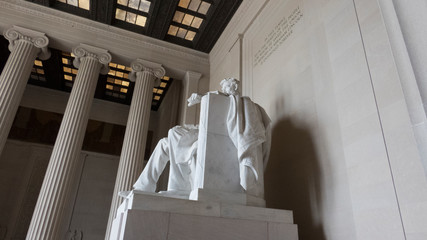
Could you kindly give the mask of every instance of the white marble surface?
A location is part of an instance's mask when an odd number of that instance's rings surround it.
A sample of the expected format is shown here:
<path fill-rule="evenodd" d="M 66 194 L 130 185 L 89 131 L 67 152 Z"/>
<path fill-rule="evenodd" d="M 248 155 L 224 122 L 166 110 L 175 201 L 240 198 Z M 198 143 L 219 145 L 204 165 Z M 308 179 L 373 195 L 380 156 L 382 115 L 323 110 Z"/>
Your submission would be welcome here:
<path fill-rule="evenodd" d="M 126 203 L 125 207 L 120 209 L 123 211 L 130 209 L 148 210 L 155 211 L 160 211 L 178 213 L 198 215 L 215 216 L 219 216 L 220 212 L 220 204 L 213 202 L 207 202 L 193 201 L 162 196 L 162 195 L 153 193 L 151 194 L 142 193 L 137 191 L 133 191 L 134 195 L 127 199 L 128 203 Z"/>
<path fill-rule="evenodd" d="M 268 236 L 268 222 L 240 220 L 216 218 L 200 216 L 193 216 L 174 214 L 170 216 L 170 226 L 169 235 L 170 239 L 204 239 L 208 240 L 225 239 L 230 239 L 265 240 Z"/>
<path fill-rule="evenodd" d="M 289 224 L 293 224 L 293 216 L 292 211 L 288 210 L 271 209 L 263 207 L 247 206 L 239 204 L 233 204 L 223 203 L 216 201 L 198 201 L 182 199 L 166 196 L 156 193 L 145 192 L 133 190 L 127 199 L 125 199 L 118 209 L 117 214 L 123 213 L 129 209 L 151 211 L 156 211 L 203 216 L 210 216 L 228 218 L 277 222 Z"/>
<path fill-rule="evenodd" d="M 422 1 L 415 1 L 410 3 L 384 0 L 335 0 L 327 1 L 305 0 L 261 0 L 243 2 L 210 54 L 211 66 L 211 76 L 215 77 L 232 69 L 241 69 L 244 92 L 267 110 L 274 122 L 272 154 L 266 176 L 266 205 L 289 206 L 294 210 L 302 239 L 360 240 L 375 239 L 426 239 L 426 178 L 422 164 L 425 158 L 425 132 L 425 113 L 421 114 L 420 93 L 417 89 L 413 69 L 406 52 L 407 48 L 401 37 L 398 48 L 394 45 L 402 23 L 404 36 L 413 59 L 415 49 L 425 48 L 424 42 L 416 41 L 424 32 L 413 33 L 414 26 L 407 25 L 426 6 L 420 5 L 413 14 L 409 10 Z M 254 66 L 254 55 L 282 18 L 290 13 L 297 4 L 303 10 L 303 19 L 296 25 L 292 35 L 271 54 L 262 66 Z M 211 79 L 211 90 L 216 90 L 215 83 L 222 79 Z M 243 37 L 243 43 L 238 51 L 236 39 Z M 415 63 L 415 70 L 419 73 L 419 63 Z M 240 62 L 236 60 L 236 56 L 243 56 Z M 418 19 L 414 24 L 419 24 L 423 21 Z M 390 20 L 396 25 L 390 28 Z M 393 5 L 397 8 L 398 20 Z"/>
<path fill-rule="evenodd" d="M 229 77 L 234 77 L 237 79 L 241 79 L 241 73 L 240 69 L 235 67 L 241 60 L 240 50 L 242 38 L 238 38 L 240 39 L 235 40 L 228 53 L 228 56 L 221 61 L 210 64 L 219 64 L 220 66 L 217 71 L 210 71 L 210 90 L 212 91 L 216 90 L 220 90 L 219 86 L 220 80 Z M 240 85 L 240 93 L 241 91 L 241 87 Z"/>
<path fill-rule="evenodd" d="M 31 216 L 35 201 L 52 151 L 52 146 L 11 140 L 8 140 L 4 151 L 0 156 L 0 189 L 2 193 L 0 200 L 0 224 L 2 229 L 7 228 L 6 239 L 25 239 L 25 235 L 29 224 L 28 216 Z M 67 228 L 62 234 L 65 236 L 68 226 L 71 231 L 77 230 L 82 231 L 84 236 L 92 240 L 99 240 L 104 239 L 107 220 L 118 162 L 118 157 L 114 156 L 84 151 L 79 155 L 78 162 L 78 166 L 72 188 L 71 198 L 73 201 L 66 207 L 67 211 Z"/>
<path fill-rule="evenodd" d="M 168 233 L 169 225 L 169 221 L 170 213 L 164 212 L 155 212 L 147 211 L 131 210 L 125 213 L 123 217 L 133 224 L 127 224 L 126 229 L 123 235 L 123 239 L 129 240 L 134 239 L 168 239 L 169 231 Z"/>
<path fill-rule="evenodd" d="M 268 226 L 268 240 L 291 240 L 298 239 L 298 237 L 297 226 L 295 225 L 284 224 L 278 223 L 269 223 Z"/>
<path fill-rule="evenodd" d="M 169 164 L 169 177 L 167 191 L 165 194 L 176 194 L 184 196 L 188 199 L 188 195 L 193 187 L 195 172 L 197 147 L 198 129 L 196 126 L 179 126 L 179 125 L 172 128 L 168 131 L 168 137 L 162 139 L 158 142 L 156 147 L 153 151 L 144 169 L 133 186 L 133 189 L 142 191 L 155 192 L 158 180 L 168 162 Z"/>
<path fill-rule="evenodd" d="M 72 185 L 78 162 L 77 160 L 82 147 L 90 110 L 97 83 L 97 79 L 101 69 L 108 72 L 108 64 L 111 60 L 111 55 L 106 50 L 82 44 L 73 49 L 75 57 L 74 65 L 79 68 L 67 105 L 55 143 L 46 173 L 46 176 L 53 176 L 44 178 L 43 184 L 41 188 L 26 239 L 55 239 L 62 235 L 61 230 L 67 226 L 64 216 L 67 210 L 68 204 L 71 200 L 69 197 L 71 193 Z"/>
<path fill-rule="evenodd" d="M 201 188 L 193 190 L 190 194 L 189 199 L 200 201 L 209 201 L 207 202 L 213 201 L 225 203 L 230 204 L 236 204 L 249 206 L 264 207 L 266 206 L 264 199 L 259 197 L 253 196 L 249 194 L 240 192 L 227 192 L 219 190 L 205 189 L 199 189 Z"/>
<path fill-rule="evenodd" d="M 195 189 L 200 188 L 207 190 L 212 190 L 228 192 L 244 192 L 240 185 L 239 164 L 237 157 L 237 151 L 228 135 L 226 124 L 226 119 L 229 106 L 229 98 L 225 96 L 217 94 L 209 94 L 202 98 L 201 107 L 201 111 L 199 127 L 199 135 L 195 183 Z"/>
<path fill-rule="evenodd" d="M 197 72 L 187 71 L 184 76 L 182 83 L 183 91 L 180 102 L 180 119 L 179 121 L 180 125 L 189 124 L 197 124 L 199 120 L 199 116 L 200 108 L 199 106 L 191 107 L 187 107 L 186 103 L 188 98 L 194 93 L 198 93 L 198 88 L 199 82 L 203 74 Z"/>
<path fill-rule="evenodd" d="M 143 161 L 144 157 L 150 118 L 153 89 L 156 80 L 162 78 L 165 74 L 165 70 L 161 64 L 138 58 L 131 65 L 132 70 L 129 74 L 129 80 L 135 82 L 133 95 L 130 107 L 128 119 L 121 152 L 120 159 L 113 195 L 106 235 L 108 236 L 114 215 L 121 201 L 119 198 L 118 193 L 122 191 L 127 191 L 131 189 L 134 182 L 135 182 L 143 168 Z"/>
<path fill-rule="evenodd" d="M 412 27 L 420 23 L 418 20 L 414 21 L 414 16 L 419 14 L 421 9 L 426 9 L 425 3 L 423 7 L 414 1 L 404 5 L 398 2 L 394 3 L 396 13 L 391 9 L 386 8 L 387 1 L 378 1 L 379 8 L 370 2 L 367 8 L 361 8 L 361 1 L 356 6 L 359 13 L 364 14 L 360 16 L 362 35 L 365 41 L 367 58 L 370 63 L 370 70 L 377 103 L 387 149 L 388 159 L 394 183 L 395 193 L 399 202 L 400 213 L 404 228 L 404 233 L 407 239 L 427 238 L 427 187 L 427 164 L 425 152 L 426 145 L 422 143 L 426 140 L 426 133 L 420 129 L 413 128 L 417 126 L 422 126 L 426 124 L 426 120 L 414 115 L 421 113 L 421 108 L 414 111 L 419 103 L 414 102 L 416 95 L 408 89 L 408 84 L 418 83 L 419 94 L 425 103 L 426 85 L 419 81 L 421 75 L 427 72 L 421 73 L 418 61 L 413 54 L 415 48 L 419 49 L 418 57 L 422 56 L 425 60 L 426 55 L 421 49 L 425 48 L 424 44 L 414 45 L 413 38 L 408 38 L 411 31 L 414 37 L 420 33 L 413 32 Z M 393 40 L 390 36 L 390 31 L 387 27 L 391 23 L 389 18 L 385 18 L 384 23 L 378 20 L 374 25 L 371 19 L 378 19 L 389 14 L 397 14 L 399 19 L 395 16 L 394 21 L 399 21 L 402 25 L 402 31 L 407 43 L 407 49 L 412 62 L 413 72 L 416 77 L 417 81 L 402 74 L 400 65 L 396 64 L 403 58 L 397 55 L 400 51 L 395 48 Z M 401 11 L 406 8 L 407 11 L 412 8 L 411 15 L 407 15 Z M 412 22 L 413 26 L 406 25 L 408 20 Z M 393 34 L 398 34 L 400 30 L 393 30 Z"/>
<path fill-rule="evenodd" d="M 84 157 L 81 161 L 82 166 L 81 171 L 78 175 L 79 184 L 76 192 L 74 205 L 71 216 L 69 227 L 70 230 L 81 230 L 85 239 L 98 240 L 104 239 L 105 233 L 114 185 L 119 160 L 118 156 L 90 153 L 84 153 Z"/>
<path fill-rule="evenodd" d="M 261 220 L 270 222 L 274 222 L 286 224 L 293 224 L 293 215 L 292 211 L 288 210 L 283 210 L 273 209 L 262 207 L 257 207 L 237 205 L 221 204 L 221 211 L 220 216 L 224 218 L 230 218 L 252 220 Z"/>
<path fill-rule="evenodd" d="M 0 153 L 1 153 L 5 144 L 11 127 L 25 89 L 26 84 L 30 75 L 32 67 L 37 56 L 41 59 L 46 60 L 50 57 L 50 53 L 47 48 L 49 43 L 49 40 L 44 33 L 31 30 L 15 26 L 4 31 L 4 36 L 9 42 L 9 49 L 11 52 L 0 75 L 0 111 L 3 115 L 0 119 Z"/>
<path fill-rule="evenodd" d="M 144 239 L 182 239 L 191 240 L 210 239 L 214 240 L 221 239 L 229 240 L 240 239 L 244 239 L 253 240 L 258 239 L 263 240 L 267 239 L 278 240 L 298 240 L 297 226 L 293 224 L 289 224 L 270 222 L 249 220 L 231 219 L 170 213 L 136 210 L 128 210 L 123 216 L 126 227 L 123 231 L 119 232 L 116 238 L 110 238 L 110 240 L 123 239 L 129 240 Z"/>
<path fill-rule="evenodd" d="M 246 97 L 240 97 L 238 87 L 238 81 L 233 78 L 227 78 L 221 81 L 222 92 L 210 92 L 201 98 L 201 110 L 199 128 L 196 171 L 193 190 L 189 198 L 193 200 L 205 200 L 210 199 L 223 202 L 236 203 L 242 202 L 246 205 L 250 203 L 256 206 L 266 206 L 263 201 L 264 195 L 264 164 L 268 159 L 268 155 L 270 148 L 270 119 L 259 106 Z M 194 93 L 189 100 L 189 106 L 199 101 L 198 95 Z M 261 199 L 261 201 L 254 200 L 257 198 Z M 239 196 L 243 192 L 245 196 Z M 251 201 L 246 200 L 251 197 Z"/>
<path fill-rule="evenodd" d="M 45 170 L 49 160 L 52 151 L 52 147 L 34 144 L 31 144 L 8 140 L 3 151 L 0 156 L 0 190 L 2 193 L 0 199 L 0 224 L 6 239 L 17 238 L 25 238 L 26 229 L 22 231 L 21 226 L 29 226 L 29 220 L 23 216 L 32 214 L 30 207 L 30 212 L 25 208 L 30 204 L 35 203 L 27 200 L 36 198 L 33 193 L 34 189 L 39 189 L 40 185 L 43 180 Z"/>
<path fill-rule="evenodd" d="M 291 211 L 244 206 L 240 205 L 232 205 L 215 202 L 204 202 L 178 199 L 161 196 L 158 194 L 134 191 L 129 198 L 124 201 L 117 214 L 117 218 L 114 220 L 112 232 L 109 239 L 144 239 L 144 237 L 151 239 L 271 239 L 275 239 L 298 240 L 297 227 L 293 222 L 293 216 Z"/>

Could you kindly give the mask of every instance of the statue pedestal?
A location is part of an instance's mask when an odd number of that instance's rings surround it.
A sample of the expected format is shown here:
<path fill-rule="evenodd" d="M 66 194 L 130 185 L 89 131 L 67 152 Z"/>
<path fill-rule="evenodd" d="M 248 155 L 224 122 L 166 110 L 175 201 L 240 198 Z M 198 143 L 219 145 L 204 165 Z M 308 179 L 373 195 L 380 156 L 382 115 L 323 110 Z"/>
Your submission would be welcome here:
<path fill-rule="evenodd" d="M 184 239 L 188 240 L 211 239 L 220 239 L 225 240 L 238 239 L 263 240 L 267 239 L 272 240 L 298 240 L 297 225 L 293 224 L 293 218 L 292 211 L 263 208 L 229 204 L 216 202 L 187 200 L 168 197 L 157 194 L 137 191 L 133 191 L 122 203 L 117 212 L 117 217 L 114 219 L 110 236 L 110 240 L 155 239 L 163 240 L 172 239 Z"/>
<path fill-rule="evenodd" d="M 188 198 L 192 200 L 203 201 L 209 201 L 220 202 L 230 204 L 244 205 L 248 206 L 265 207 L 266 204 L 264 199 L 252 196 L 248 194 L 244 193 L 232 193 L 223 191 L 219 191 L 210 189 L 202 189 L 198 188 L 200 189 L 193 190 Z"/>

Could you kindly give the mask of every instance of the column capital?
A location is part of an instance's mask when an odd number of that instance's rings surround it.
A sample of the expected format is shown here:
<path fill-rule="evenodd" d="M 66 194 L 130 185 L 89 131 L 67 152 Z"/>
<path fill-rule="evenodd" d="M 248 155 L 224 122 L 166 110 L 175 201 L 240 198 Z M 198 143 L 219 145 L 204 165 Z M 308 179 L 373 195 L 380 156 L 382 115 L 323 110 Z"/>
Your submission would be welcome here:
<path fill-rule="evenodd" d="M 131 66 L 132 70 L 129 76 L 130 81 L 135 82 L 137 75 L 137 73 L 144 72 L 148 72 L 150 73 L 157 78 L 162 78 L 165 74 L 166 72 L 162 65 L 157 63 L 152 62 L 141 59 L 137 59 L 131 63 Z"/>
<path fill-rule="evenodd" d="M 92 58 L 98 60 L 101 65 L 102 63 L 102 66 L 100 72 L 102 74 L 107 74 L 109 70 L 109 68 L 108 64 L 111 62 L 112 58 L 111 54 L 107 50 L 85 44 L 80 44 L 79 46 L 75 47 L 74 47 L 72 51 L 75 56 L 75 58 L 73 62 L 73 65 L 77 68 L 79 68 L 81 61 L 82 58 L 87 57 Z"/>
<path fill-rule="evenodd" d="M 12 28 L 7 29 L 4 33 L 4 37 L 10 42 L 8 47 L 11 52 L 15 49 L 16 43 L 20 40 L 27 41 L 33 44 L 35 47 L 40 49 L 38 56 L 41 60 L 46 60 L 50 57 L 51 53 L 48 49 L 49 40 L 45 34 L 45 33 L 35 31 L 17 26 L 13 26 Z"/>

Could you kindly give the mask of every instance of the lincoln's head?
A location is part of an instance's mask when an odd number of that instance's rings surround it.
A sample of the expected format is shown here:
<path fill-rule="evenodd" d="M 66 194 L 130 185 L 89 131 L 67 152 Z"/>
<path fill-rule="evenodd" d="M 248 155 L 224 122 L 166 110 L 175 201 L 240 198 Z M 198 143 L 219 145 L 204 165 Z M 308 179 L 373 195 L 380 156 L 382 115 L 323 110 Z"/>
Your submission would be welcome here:
<path fill-rule="evenodd" d="M 220 83 L 221 87 L 223 93 L 230 95 L 239 95 L 238 88 L 238 80 L 234 78 L 225 78 L 227 79 L 223 79 Z"/>

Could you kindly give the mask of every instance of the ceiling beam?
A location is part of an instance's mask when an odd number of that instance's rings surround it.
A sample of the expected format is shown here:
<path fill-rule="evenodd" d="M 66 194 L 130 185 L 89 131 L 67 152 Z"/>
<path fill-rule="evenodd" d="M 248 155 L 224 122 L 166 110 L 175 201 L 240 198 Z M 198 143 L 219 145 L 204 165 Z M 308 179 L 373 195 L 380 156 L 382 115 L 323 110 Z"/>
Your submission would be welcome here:
<path fill-rule="evenodd" d="M 152 37 L 160 39 L 164 39 L 168 31 L 170 23 L 172 20 L 173 16 L 175 12 L 175 9 L 178 4 L 179 0 L 160 0 L 161 2 L 160 6 L 159 7 L 158 13 L 154 22 L 154 25 L 151 34 Z"/>
<path fill-rule="evenodd" d="M 115 4 L 116 0 L 91 0 L 91 13 L 93 10 L 93 16 L 94 16 L 93 20 L 107 24 L 111 25 L 112 23 L 112 19 L 114 18 L 115 10 Z"/>

